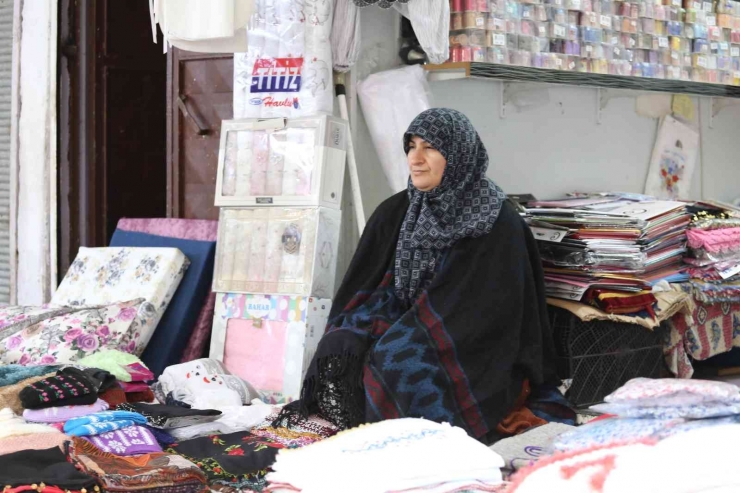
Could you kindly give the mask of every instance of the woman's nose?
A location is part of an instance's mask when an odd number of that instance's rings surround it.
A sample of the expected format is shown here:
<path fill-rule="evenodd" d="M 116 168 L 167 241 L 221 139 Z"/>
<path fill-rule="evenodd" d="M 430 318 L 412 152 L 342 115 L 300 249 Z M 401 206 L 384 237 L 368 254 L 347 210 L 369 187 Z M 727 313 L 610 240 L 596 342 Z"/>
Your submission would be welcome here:
<path fill-rule="evenodd" d="M 422 153 L 420 152 L 416 149 L 410 149 L 408 155 L 408 161 L 410 165 L 416 165 L 423 164 Z"/>

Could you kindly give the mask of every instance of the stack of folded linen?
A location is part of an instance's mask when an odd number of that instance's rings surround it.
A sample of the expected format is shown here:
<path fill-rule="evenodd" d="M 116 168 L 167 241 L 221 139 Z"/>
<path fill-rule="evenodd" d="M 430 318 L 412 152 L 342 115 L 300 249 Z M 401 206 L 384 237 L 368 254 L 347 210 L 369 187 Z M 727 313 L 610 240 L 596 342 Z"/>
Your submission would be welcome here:
<path fill-rule="evenodd" d="M 599 419 L 559 436 L 553 443 L 553 451 L 566 452 L 593 447 L 644 439 L 658 440 L 694 429 L 736 423 L 740 423 L 740 388 L 727 383 L 701 380 L 636 378 L 605 398 L 605 403 L 591 407 L 595 411 L 609 415 L 603 419 Z"/>
<path fill-rule="evenodd" d="M 493 491 L 502 484 L 501 468 L 504 464 L 503 459 L 489 448 L 470 437 L 462 429 L 421 419 L 403 418 L 362 426 L 339 434 L 331 438 L 297 450 L 281 450 L 267 478 L 270 492 L 363 492 L 374 493 L 400 491 L 408 492 Z"/>

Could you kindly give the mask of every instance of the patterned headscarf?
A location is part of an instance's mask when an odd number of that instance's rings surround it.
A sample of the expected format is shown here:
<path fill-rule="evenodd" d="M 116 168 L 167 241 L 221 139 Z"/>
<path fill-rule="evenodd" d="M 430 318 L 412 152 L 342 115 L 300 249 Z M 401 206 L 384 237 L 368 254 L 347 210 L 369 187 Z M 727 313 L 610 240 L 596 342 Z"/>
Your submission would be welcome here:
<path fill-rule="evenodd" d="M 395 267 L 395 293 L 403 300 L 414 301 L 429 284 L 433 278 L 436 267 L 444 251 L 460 239 L 468 237 L 477 238 L 490 232 L 498 216 L 506 196 L 502 190 L 485 176 L 488 165 L 488 154 L 476 130 L 466 116 L 455 110 L 438 108 L 425 111 L 414 119 L 404 136 L 404 150 L 408 154 L 410 141 L 415 136 L 421 137 L 444 156 L 447 162 L 443 177 L 439 186 L 430 191 L 424 192 L 415 188 L 409 178 L 408 192 L 410 203 L 400 231 L 396 252 Z"/>

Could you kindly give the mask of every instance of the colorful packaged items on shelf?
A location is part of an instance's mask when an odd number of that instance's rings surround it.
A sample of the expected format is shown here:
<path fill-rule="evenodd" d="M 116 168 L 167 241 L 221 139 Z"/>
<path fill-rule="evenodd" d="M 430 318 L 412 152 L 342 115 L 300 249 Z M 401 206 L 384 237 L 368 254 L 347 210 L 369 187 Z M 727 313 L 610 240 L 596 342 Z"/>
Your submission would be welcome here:
<path fill-rule="evenodd" d="M 450 62 L 483 62 L 560 70 L 738 85 L 740 76 L 740 2 L 725 0 L 716 3 L 692 0 L 665 0 L 653 2 L 620 2 L 609 0 L 451 0 Z"/>
<path fill-rule="evenodd" d="M 299 397 L 302 380 L 325 330 L 332 300 L 297 296 L 220 293 L 217 296 L 210 353 L 210 358 L 220 360 L 231 373 L 246 379 L 262 394 L 262 398 L 268 403 L 279 404 L 292 401 Z"/>

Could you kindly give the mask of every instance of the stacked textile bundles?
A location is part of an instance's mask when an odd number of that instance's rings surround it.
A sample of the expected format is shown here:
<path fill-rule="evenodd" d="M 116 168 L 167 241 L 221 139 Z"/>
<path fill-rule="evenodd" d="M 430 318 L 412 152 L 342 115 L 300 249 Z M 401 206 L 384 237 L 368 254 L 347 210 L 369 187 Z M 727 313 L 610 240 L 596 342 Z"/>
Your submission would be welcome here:
<path fill-rule="evenodd" d="M 647 491 L 685 492 L 710 491 L 737 491 L 740 486 L 740 473 L 732 464 L 740 427 L 740 391 L 736 386 L 720 382 L 673 379 L 634 379 L 606 398 L 607 402 L 591 409 L 612 414 L 559 436 L 552 445 L 555 454 L 522 471 L 513 480 L 514 485 L 508 493 L 518 493 L 548 491 L 573 493 L 595 491 L 591 486 L 598 484 L 598 491 L 620 492 Z M 691 456 L 691 467 L 686 467 L 685 458 Z M 727 453 L 733 458 L 725 460 Z"/>
<path fill-rule="evenodd" d="M 705 303 L 740 302 L 740 218 L 729 215 L 732 211 L 712 208 L 698 212 L 693 217 L 687 236 L 689 249 L 685 261 L 690 266 L 689 271 L 691 278 L 689 285 L 696 300 Z"/>
<path fill-rule="evenodd" d="M 280 451 L 272 468 L 274 472 L 267 475 L 270 492 L 343 492 L 347 491 L 372 493 L 397 491 L 412 492 L 494 491 L 503 482 L 500 469 L 504 464 L 502 458 L 484 445 L 469 437 L 462 429 L 415 418 L 403 418 L 362 426 L 339 434 L 334 437 L 299 450 Z"/>
<path fill-rule="evenodd" d="M 695 213 L 687 233 L 688 249 L 685 261 L 690 279 L 680 285 L 681 290 L 690 295 L 695 305 L 692 312 L 687 317 L 674 317 L 669 321 L 670 337 L 666 345 L 666 356 L 671 371 L 679 377 L 688 378 L 693 374 L 692 360 L 703 360 L 727 352 L 740 345 L 740 340 L 735 329 L 740 311 L 740 211 L 732 206 L 710 202 L 698 202 L 691 207 Z M 728 355 L 724 363 L 728 366 L 740 366 L 734 355 Z"/>
<path fill-rule="evenodd" d="M 543 202 L 530 202 L 526 211 L 529 223 L 537 239 L 545 270 L 546 291 L 548 296 L 575 301 L 589 301 L 608 313 L 634 313 L 644 309 L 650 310 L 656 300 L 650 292 L 652 286 L 660 281 L 676 282 L 685 279 L 681 260 L 686 248 L 685 230 L 690 220 L 684 203 L 664 201 L 648 201 L 642 197 L 634 197 L 621 194 L 599 194 L 572 199 Z"/>

